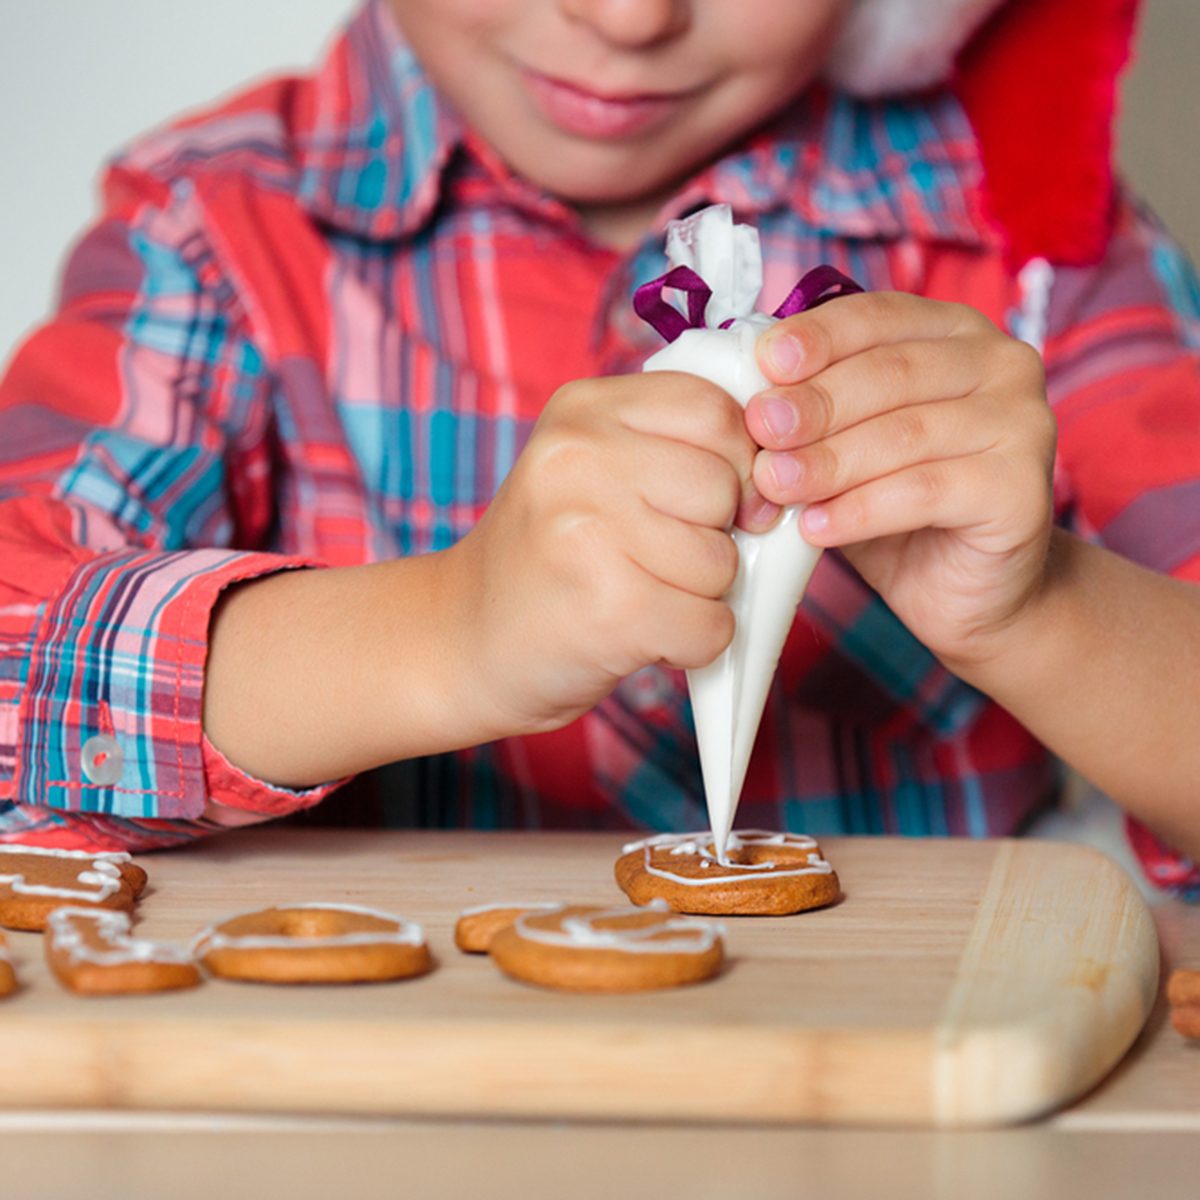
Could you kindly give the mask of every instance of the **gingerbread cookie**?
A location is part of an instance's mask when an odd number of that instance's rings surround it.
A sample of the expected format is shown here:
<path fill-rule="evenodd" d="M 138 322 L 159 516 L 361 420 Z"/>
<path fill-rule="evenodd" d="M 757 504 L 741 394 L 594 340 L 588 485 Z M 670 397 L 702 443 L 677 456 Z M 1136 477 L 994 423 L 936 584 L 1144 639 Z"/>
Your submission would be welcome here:
<path fill-rule="evenodd" d="M 48 916 L 44 941 L 45 957 L 51 969 L 63 986 L 78 994 L 116 994 L 157 991 L 195 986 L 201 982 L 200 972 L 190 952 L 184 946 L 130 937 L 131 919 L 123 912 L 91 908 L 58 908 Z"/>
<path fill-rule="evenodd" d="M 1171 1007 L 1170 1014 L 1173 1027 L 1183 1036 L 1191 1038 L 1200 1038 L 1200 970 L 1175 969 L 1168 980 L 1167 997 Z"/>
<path fill-rule="evenodd" d="M 698 983 L 717 975 L 724 961 L 723 927 L 675 915 L 661 905 L 648 910 L 569 905 L 546 911 L 527 911 L 493 936 L 489 952 L 493 960 L 509 977 L 546 987 L 570 991 L 614 993 L 655 989 Z"/>
<path fill-rule="evenodd" d="M 145 870 L 134 864 L 127 853 L 73 851 L 2 844 L 0 848 L 0 925 L 17 930 L 43 930 L 48 916 L 54 909 L 65 906 L 87 906 L 129 912 L 144 889 L 147 878 Z"/>
<path fill-rule="evenodd" d="M 14 992 L 17 986 L 16 975 L 9 956 L 6 939 L 0 932 L 0 999 Z"/>
<path fill-rule="evenodd" d="M 787 915 L 831 904 L 840 897 L 840 883 L 831 865 L 821 857 L 820 846 L 811 837 L 755 830 L 732 832 L 728 844 L 728 863 L 718 862 L 708 833 L 664 834 L 626 845 L 613 870 L 618 884 L 634 903 L 641 905 L 660 898 L 674 911 L 697 914 L 728 915 Z"/>
<path fill-rule="evenodd" d="M 456 947 L 466 953 L 487 953 L 492 939 L 496 933 L 510 925 L 520 916 L 531 911 L 544 911 L 560 907 L 556 904 L 531 902 L 522 904 L 498 903 L 475 906 L 462 911 L 456 924 L 454 935 Z"/>
<path fill-rule="evenodd" d="M 229 979 L 278 984 L 323 983 L 348 983 L 393 980 L 422 974 L 431 969 L 432 961 L 420 926 L 383 912 L 352 905 L 312 903 L 236 914 L 203 930 L 193 942 L 194 953 L 211 973 Z"/>

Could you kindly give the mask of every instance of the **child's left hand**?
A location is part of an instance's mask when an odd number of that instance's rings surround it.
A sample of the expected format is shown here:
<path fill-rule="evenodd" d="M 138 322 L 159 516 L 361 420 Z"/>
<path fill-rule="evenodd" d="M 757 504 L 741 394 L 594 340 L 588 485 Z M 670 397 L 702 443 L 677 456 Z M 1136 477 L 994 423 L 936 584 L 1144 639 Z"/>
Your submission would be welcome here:
<path fill-rule="evenodd" d="M 1056 426 L 1046 400 L 1041 358 L 1030 346 L 1006 336 L 980 313 L 970 307 L 897 293 L 878 292 L 842 298 L 780 322 L 762 335 L 757 346 L 760 367 L 775 386 L 750 400 L 746 420 L 751 434 L 761 446 L 753 476 L 762 496 L 782 504 L 805 503 L 804 536 L 814 545 L 839 548 L 917 637 L 953 669 L 986 661 L 997 641 L 1040 592 L 1052 523 L 1051 485 Z"/>

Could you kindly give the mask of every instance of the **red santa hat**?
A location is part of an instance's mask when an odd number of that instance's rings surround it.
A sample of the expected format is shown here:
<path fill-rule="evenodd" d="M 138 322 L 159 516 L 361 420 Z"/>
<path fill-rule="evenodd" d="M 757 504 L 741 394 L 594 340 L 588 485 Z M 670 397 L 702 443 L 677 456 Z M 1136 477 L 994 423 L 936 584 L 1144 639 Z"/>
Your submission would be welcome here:
<path fill-rule="evenodd" d="M 1130 55 L 1139 0 L 854 0 L 828 68 L 831 79 L 843 89 L 866 96 L 917 90 L 949 80 L 961 99 L 979 140 L 989 210 L 1006 237 L 1009 258 L 1016 266 L 1039 256 L 1059 265 L 1087 265 L 1103 256 L 1111 226 L 1114 189 L 1112 154 L 1117 79 Z"/>

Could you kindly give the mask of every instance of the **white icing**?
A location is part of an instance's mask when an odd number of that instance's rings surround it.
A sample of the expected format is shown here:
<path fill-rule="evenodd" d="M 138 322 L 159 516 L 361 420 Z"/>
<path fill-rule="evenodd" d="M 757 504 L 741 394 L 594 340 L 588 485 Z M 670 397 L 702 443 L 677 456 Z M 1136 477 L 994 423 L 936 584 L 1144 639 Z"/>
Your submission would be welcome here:
<path fill-rule="evenodd" d="M 504 903 L 499 902 L 478 905 L 462 909 L 459 917 L 466 917 L 492 911 L 511 910 L 548 910 L 557 908 L 562 906 L 553 902 L 518 902 Z"/>
<path fill-rule="evenodd" d="M 168 943 L 130 937 L 131 920 L 125 913 L 87 908 L 64 907 L 55 910 L 48 918 L 46 933 L 55 948 L 66 951 L 72 962 L 82 962 L 102 966 L 121 966 L 133 963 L 155 963 L 167 965 L 190 965 L 194 958 L 187 948 Z M 112 948 L 98 951 L 89 945 L 78 927 L 78 922 L 91 922 L 97 935 Z"/>
<path fill-rule="evenodd" d="M 627 908 L 615 908 L 563 918 L 560 930 L 549 930 L 529 925 L 526 914 L 514 923 L 519 935 L 529 940 L 565 949 L 600 950 L 647 954 L 702 954 L 723 940 L 725 930 L 722 924 L 701 922 L 693 918 L 678 916 L 656 925 L 620 929 L 601 929 L 596 927 L 596 921 L 635 916 Z M 646 907 L 659 911 L 667 911 L 667 905 L 659 900 Z M 665 930 L 678 936 L 663 939 L 659 937 Z M 563 911 L 568 906 L 555 906 L 555 911 Z"/>
<path fill-rule="evenodd" d="M 384 943 L 419 946 L 425 942 L 421 925 L 378 910 L 349 904 L 315 902 L 280 906 L 289 909 L 317 909 L 372 916 L 390 923 L 396 927 L 390 930 L 354 931 L 341 934 L 315 937 L 279 935 L 230 935 L 219 931 L 218 926 L 262 910 L 250 910 L 228 916 L 202 930 L 192 941 L 192 952 L 198 956 L 217 949 L 262 949 L 325 948 Z"/>
<path fill-rule="evenodd" d="M 735 851 L 746 846 L 781 846 L 807 851 L 807 866 L 778 869 L 774 862 L 743 864 L 720 860 L 717 856 L 713 839 L 702 832 L 679 834 L 663 834 L 627 844 L 623 847 L 623 854 L 644 850 L 644 870 L 649 874 L 685 886 L 711 886 L 719 884 L 740 882 L 749 876 L 769 877 L 773 879 L 832 873 L 832 865 L 815 853 L 817 842 L 809 836 L 758 830 L 742 830 L 730 834 L 727 843 L 727 851 Z M 706 875 L 700 878 L 684 876 L 653 866 L 651 861 L 654 849 L 668 849 L 672 855 L 701 857 L 701 869 L 710 869 L 716 863 L 725 871 L 744 872 L 740 876 L 736 874 Z"/>
<path fill-rule="evenodd" d="M 82 884 L 92 886 L 95 890 L 56 887 L 28 883 L 23 872 L 7 873 L 0 870 L 0 886 L 9 886 L 15 894 L 57 896 L 100 903 L 120 890 L 122 877 L 117 863 L 131 861 L 131 855 L 123 852 L 102 852 L 76 851 L 15 845 L 2 845 L 0 854 L 27 855 L 89 861 L 92 869 L 78 872 L 76 879 Z"/>
<path fill-rule="evenodd" d="M 800 536 L 800 505 L 787 508 L 775 526 L 763 535 L 732 530 L 740 564 L 733 586 L 724 598 L 737 620 L 731 644 L 712 664 L 687 672 L 708 811 L 718 861 L 728 867 L 727 843 L 769 688 L 798 605 L 822 552 Z M 671 266 L 691 265 L 714 290 L 705 313 L 710 326 L 732 317 L 730 328 L 689 329 L 644 363 L 644 371 L 672 370 L 694 374 L 721 386 L 741 405 L 770 385 L 758 368 L 754 352 L 757 338 L 775 319 L 753 310 L 763 278 L 756 230 L 734 223 L 729 205 L 715 205 L 668 227 L 667 252 Z"/>

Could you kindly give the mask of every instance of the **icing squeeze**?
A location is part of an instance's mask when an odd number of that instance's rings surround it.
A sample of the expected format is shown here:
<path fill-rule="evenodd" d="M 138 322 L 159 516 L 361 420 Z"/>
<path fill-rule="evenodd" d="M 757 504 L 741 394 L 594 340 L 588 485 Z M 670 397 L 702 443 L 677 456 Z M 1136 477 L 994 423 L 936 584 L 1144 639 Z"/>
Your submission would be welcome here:
<path fill-rule="evenodd" d="M 5 845 L 0 847 L 0 886 L 9 886 L 14 894 L 57 896 L 101 903 L 121 889 L 122 876 L 117 863 L 131 861 L 131 855 L 123 852 L 97 852 Z M 81 869 L 76 876 L 77 881 L 86 886 L 82 888 L 70 888 L 29 883 L 23 872 L 4 872 L 4 855 L 45 857 L 80 860 L 81 867 L 87 861 L 91 869 Z"/>
<path fill-rule="evenodd" d="M 771 386 L 757 366 L 755 348 L 759 335 L 777 319 L 863 289 L 830 266 L 817 267 L 806 275 L 772 316 L 754 310 L 763 279 L 761 250 L 756 229 L 734 223 L 729 205 L 716 205 L 668 226 L 666 251 L 672 270 L 637 291 L 635 309 L 671 342 L 645 362 L 644 371 L 681 371 L 704 378 L 726 390 L 743 408 L 753 395 Z M 708 812 L 717 861 L 728 868 L 727 842 L 771 682 L 797 608 L 822 551 L 802 538 L 799 522 L 802 506 L 791 506 L 767 533 L 753 534 L 736 528 L 731 531 L 739 554 L 739 570 L 726 599 L 737 621 L 731 645 L 708 666 L 687 672 Z M 688 317 L 672 309 L 661 296 L 663 288 L 679 289 L 688 295 Z"/>
<path fill-rule="evenodd" d="M 191 965 L 194 958 L 187 948 L 169 943 L 129 937 L 131 922 L 126 913 L 86 908 L 63 907 L 52 912 L 47 920 L 46 934 L 55 948 L 65 951 L 73 963 L 82 962 L 100 966 L 120 966 L 135 963 L 157 963 L 169 965 Z M 103 949 L 91 944 L 91 940 L 101 942 Z"/>
<path fill-rule="evenodd" d="M 518 918 L 514 926 L 521 937 L 558 948 L 645 954 L 704 954 L 723 941 L 724 925 L 674 915 L 660 922 L 646 924 L 643 919 L 647 911 L 667 913 L 668 907 L 663 901 L 655 901 L 640 910 L 632 912 L 626 908 L 577 911 L 570 906 L 557 906 L 549 913 L 529 913 Z M 553 916 L 562 914 L 559 929 L 549 929 L 529 923 L 529 918 Z M 599 928 L 597 922 L 633 921 L 642 920 L 622 927 Z"/>
<path fill-rule="evenodd" d="M 756 876 L 778 878 L 833 873 L 832 864 L 820 857 L 818 843 L 809 836 L 758 830 L 743 830 L 729 833 L 726 852 L 736 853 L 748 847 L 775 846 L 806 853 L 806 866 L 782 866 L 772 861 L 752 863 L 739 863 L 720 858 L 715 850 L 713 837 L 702 832 L 678 834 L 663 834 L 626 844 L 622 850 L 626 854 L 644 850 L 644 868 L 647 873 L 685 886 L 700 887 L 739 882 Z M 702 868 L 708 870 L 718 865 L 721 871 L 699 877 L 687 876 L 652 865 L 652 857 L 655 850 L 665 850 L 674 856 L 698 857 Z M 742 874 L 724 874 L 727 870 Z"/>
<path fill-rule="evenodd" d="M 239 919 L 256 915 L 271 910 L 250 910 L 231 915 L 211 924 L 195 936 L 191 944 L 191 951 L 196 957 L 218 949 L 272 949 L 329 948 L 356 945 L 371 945 L 383 942 L 405 945 L 419 946 L 424 943 L 424 933 L 421 925 L 378 910 L 349 904 L 329 903 L 306 903 L 282 906 L 277 908 L 331 911 L 372 917 L 387 923 L 391 928 L 372 930 L 358 930 L 329 935 L 303 936 L 280 934 L 230 934 L 222 931 L 221 927 Z"/>

